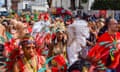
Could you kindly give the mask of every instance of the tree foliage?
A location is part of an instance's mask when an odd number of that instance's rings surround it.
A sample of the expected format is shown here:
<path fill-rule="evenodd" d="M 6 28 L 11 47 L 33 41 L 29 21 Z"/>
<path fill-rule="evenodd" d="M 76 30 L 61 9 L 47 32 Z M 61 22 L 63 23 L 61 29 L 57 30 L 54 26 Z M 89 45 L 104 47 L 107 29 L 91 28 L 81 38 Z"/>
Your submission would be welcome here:
<path fill-rule="evenodd" d="M 87 0 L 82 0 L 82 3 L 87 3 L 89 1 Z"/>
<path fill-rule="evenodd" d="M 95 0 L 95 1 L 92 6 L 91 9 L 96 10 L 120 10 L 120 0 Z"/>

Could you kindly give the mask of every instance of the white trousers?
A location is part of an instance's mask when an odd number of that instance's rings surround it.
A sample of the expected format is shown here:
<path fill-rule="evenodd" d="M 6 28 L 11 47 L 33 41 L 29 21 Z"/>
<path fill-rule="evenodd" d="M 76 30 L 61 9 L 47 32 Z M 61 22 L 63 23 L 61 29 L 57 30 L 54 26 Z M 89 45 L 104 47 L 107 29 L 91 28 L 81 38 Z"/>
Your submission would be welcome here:
<path fill-rule="evenodd" d="M 78 55 L 80 54 L 77 54 L 81 51 L 81 47 L 80 44 L 76 41 L 75 41 L 68 47 L 67 48 L 67 53 L 69 64 L 72 65 L 77 59 L 78 61 Z"/>

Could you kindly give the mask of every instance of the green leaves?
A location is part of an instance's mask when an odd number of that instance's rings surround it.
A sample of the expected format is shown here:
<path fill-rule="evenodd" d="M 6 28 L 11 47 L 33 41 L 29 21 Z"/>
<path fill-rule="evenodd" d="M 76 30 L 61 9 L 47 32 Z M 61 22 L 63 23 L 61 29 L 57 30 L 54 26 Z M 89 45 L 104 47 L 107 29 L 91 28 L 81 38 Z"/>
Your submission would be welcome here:
<path fill-rule="evenodd" d="M 87 3 L 89 1 L 87 0 L 82 0 L 82 3 Z"/>
<path fill-rule="evenodd" d="M 95 1 L 92 6 L 91 9 L 96 10 L 120 10 L 120 0 L 95 0 Z"/>

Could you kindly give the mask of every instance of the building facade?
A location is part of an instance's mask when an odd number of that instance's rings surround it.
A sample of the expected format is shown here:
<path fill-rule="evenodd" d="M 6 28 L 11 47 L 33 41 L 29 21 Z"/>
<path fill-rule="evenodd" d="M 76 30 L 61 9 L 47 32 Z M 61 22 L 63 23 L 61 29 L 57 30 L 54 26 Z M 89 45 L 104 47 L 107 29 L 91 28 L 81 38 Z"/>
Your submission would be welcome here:
<path fill-rule="evenodd" d="M 89 0 L 85 3 L 82 2 L 82 0 L 52 0 L 52 4 L 51 7 L 61 7 L 70 9 L 74 10 L 77 9 L 90 10 L 90 7 L 93 1 L 94 0 Z"/>
<path fill-rule="evenodd" d="M 48 0 L 22 0 L 24 1 L 20 1 L 18 4 L 18 12 L 27 11 L 32 11 L 30 12 L 39 11 L 47 11 L 49 7 L 47 1 Z"/>
<path fill-rule="evenodd" d="M 83 10 L 92 10 L 90 8 L 92 4 L 94 1 L 95 0 L 88 0 L 88 2 L 86 3 L 82 3 L 82 1 L 81 0 L 11 0 L 12 4 L 11 8 L 16 11 L 18 10 L 18 4 L 19 2 L 28 1 L 32 1 L 31 5 L 32 3 L 32 6 L 36 7 L 35 6 L 39 7 L 38 6 L 46 7 L 45 6 L 45 5 L 48 6 L 48 5 L 47 1 L 50 1 L 51 3 L 51 7 L 62 7 L 66 9 L 72 9 L 72 10 L 76 9 L 80 9 L 80 6 L 84 7 L 83 8 Z"/>

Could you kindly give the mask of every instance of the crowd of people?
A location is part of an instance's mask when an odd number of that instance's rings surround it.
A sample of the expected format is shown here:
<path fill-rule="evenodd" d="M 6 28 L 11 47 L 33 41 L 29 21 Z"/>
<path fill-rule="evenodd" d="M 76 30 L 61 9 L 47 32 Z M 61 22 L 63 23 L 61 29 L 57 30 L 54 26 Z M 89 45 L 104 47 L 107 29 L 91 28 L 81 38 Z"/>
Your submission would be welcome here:
<path fill-rule="evenodd" d="M 112 17 L 104 18 L 106 17 L 85 16 L 81 17 L 83 16 L 78 15 L 74 16 L 70 15 L 68 19 L 64 20 L 65 15 L 60 14 L 53 17 L 53 15 L 49 13 L 45 12 L 41 13 L 36 13 L 32 14 L 28 12 L 28 13 L 21 15 L 13 14 L 8 17 L 2 16 L 0 18 L 0 45 L 4 45 L 4 49 L 3 54 L 5 58 L 6 56 L 5 66 L 1 68 L 0 69 L 6 69 L 6 71 L 4 72 L 119 72 L 120 64 L 119 59 L 120 61 L 120 56 L 119 52 L 120 48 L 119 42 L 120 36 L 119 30 L 120 28 L 119 21 L 118 21 Z"/>

